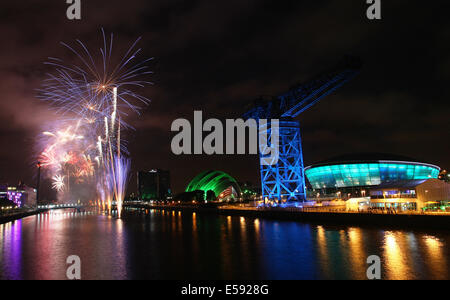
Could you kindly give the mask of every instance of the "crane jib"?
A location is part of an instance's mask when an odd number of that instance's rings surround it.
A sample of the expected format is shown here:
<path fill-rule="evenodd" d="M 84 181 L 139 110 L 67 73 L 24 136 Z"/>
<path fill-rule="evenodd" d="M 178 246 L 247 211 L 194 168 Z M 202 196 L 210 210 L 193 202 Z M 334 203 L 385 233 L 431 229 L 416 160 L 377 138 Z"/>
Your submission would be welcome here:
<path fill-rule="evenodd" d="M 356 64 L 354 59 L 349 64 L 348 59 L 341 66 L 336 68 L 332 71 L 308 81 L 307 83 L 300 85 L 277 97 L 266 100 L 259 99 L 253 106 L 253 107 L 244 114 L 244 119 L 262 119 L 293 118 L 310 108 L 324 97 L 332 93 L 354 77 L 359 73 L 361 65 L 357 60 Z"/>

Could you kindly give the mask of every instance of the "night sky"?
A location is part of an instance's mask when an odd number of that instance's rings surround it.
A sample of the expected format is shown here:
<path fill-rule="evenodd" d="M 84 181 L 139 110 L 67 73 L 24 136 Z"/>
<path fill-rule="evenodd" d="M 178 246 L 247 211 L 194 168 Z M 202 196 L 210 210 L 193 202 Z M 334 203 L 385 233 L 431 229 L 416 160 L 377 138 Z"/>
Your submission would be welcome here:
<path fill-rule="evenodd" d="M 155 1 L 130 0 L 124 1 L 82 0 L 82 21 L 71 21 L 66 18 L 66 0 L 29 0 L 25 1 L 2 1 L 0 12 L 0 182 L 15 184 L 19 179 L 34 186 L 35 138 L 55 116 L 46 104 L 36 99 L 36 90 L 45 78 L 46 67 L 42 63 L 49 57 L 73 59 L 68 51 L 60 45 L 61 41 L 73 44 L 76 39 L 83 40 L 93 52 L 102 46 L 100 27 L 115 34 L 117 48 L 128 47 L 137 37 L 142 36 L 143 58 L 154 57 L 151 69 L 156 73 L 150 78 L 155 84 L 142 92 L 153 100 L 140 117 L 128 120 L 137 130 L 127 134 L 133 171 L 159 168 L 171 170 L 173 190 L 179 193 L 197 173 L 213 168 L 227 172 L 240 181 L 250 181 L 259 185 L 258 157 L 254 156 L 174 156 L 170 149 L 172 121 L 180 117 L 192 119 L 194 110 L 203 110 L 205 118 L 238 118 L 244 113 L 246 104 L 261 95 L 278 95 L 296 83 L 304 81 L 333 65 L 347 54 L 359 56 L 364 62 L 363 70 L 355 79 L 300 116 L 304 155 L 306 165 L 341 154 L 357 152 L 383 152 L 407 156 L 450 168 L 449 113 L 450 109 L 448 80 L 450 76 L 450 30 L 448 12 L 442 8 L 442 1 L 382 1 L 382 21 L 369 21 L 366 17 L 367 6 L 363 0 L 339 1 L 291 1 L 237 0 L 220 1 L 204 0 L 177 1 L 173 0 Z M 135 176 L 130 191 L 135 189 Z"/>

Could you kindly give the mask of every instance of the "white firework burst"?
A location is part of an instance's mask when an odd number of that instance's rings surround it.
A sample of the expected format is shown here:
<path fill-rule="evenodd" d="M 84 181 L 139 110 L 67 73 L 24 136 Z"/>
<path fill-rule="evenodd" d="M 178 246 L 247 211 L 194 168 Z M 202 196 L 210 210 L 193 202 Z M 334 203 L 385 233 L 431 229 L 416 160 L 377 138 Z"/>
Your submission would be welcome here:
<path fill-rule="evenodd" d="M 54 175 L 52 179 L 53 179 L 52 188 L 56 190 L 60 192 L 60 191 L 64 190 L 65 186 L 65 176 L 58 175 Z"/>

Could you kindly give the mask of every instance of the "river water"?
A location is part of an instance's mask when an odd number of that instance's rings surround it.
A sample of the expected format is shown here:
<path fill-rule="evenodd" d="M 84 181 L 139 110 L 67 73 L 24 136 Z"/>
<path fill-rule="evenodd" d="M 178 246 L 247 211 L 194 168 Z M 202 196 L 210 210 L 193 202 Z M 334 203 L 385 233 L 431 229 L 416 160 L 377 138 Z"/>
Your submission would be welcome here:
<path fill-rule="evenodd" d="M 367 257 L 376 254 L 382 259 L 382 279 L 450 279 L 450 232 L 397 230 L 385 230 L 370 228 L 319 225 L 288 221 L 281 221 L 196 213 L 151 210 L 143 211 L 125 211 L 121 219 L 114 216 L 93 212 L 76 212 L 69 210 L 59 210 L 28 217 L 11 223 L 0 225 L 0 279 L 66 279 L 67 257 L 73 255 L 81 257 L 81 279 L 306 279 L 366 279 Z"/>

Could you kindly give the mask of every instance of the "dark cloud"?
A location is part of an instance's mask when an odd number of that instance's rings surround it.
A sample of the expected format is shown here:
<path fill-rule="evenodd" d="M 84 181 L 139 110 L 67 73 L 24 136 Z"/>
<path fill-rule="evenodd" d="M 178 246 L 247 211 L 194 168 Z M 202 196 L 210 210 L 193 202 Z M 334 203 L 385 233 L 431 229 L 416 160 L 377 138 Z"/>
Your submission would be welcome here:
<path fill-rule="evenodd" d="M 82 21 L 68 21 L 65 16 L 66 5 L 64 0 L 36 0 L 3 2 L 0 11 L 0 35 L 3 41 L 0 51 L 0 181 L 32 180 L 33 139 L 44 124 L 55 117 L 46 105 L 35 100 L 36 91 L 48 71 L 42 64 L 48 56 L 61 57 L 70 61 L 73 57 L 59 45 L 60 41 L 71 42 L 81 38 L 92 50 L 101 47 L 100 27 L 115 33 L 117 50 L 123 49 L 138 37 L 142 35 L 143 56 L 156 58 L 151 68 L 156 72 L 152 79 L 156 84 L 143 92 L 153 101 L 140 117 L 129 120 L 137 131 L 128 133 L 134 170 L 158 167 L 171 170 L 175 190 L 180 191 L 190 178 L 204 169 L 223 169 L 241 180 L 258 181 L 257 158 L 251 156 L 233 157 L 177 157 L 170 153 L 170 123 L 178 117 L 192 118 L 194 109 L 201 109 L 207 117 L 236 118 L 243 113 L 248 102 L 259 95 L 275 95 L 327 68 L 345 54 L 359 55 L 364 60 L 364 69 L 357 78 L 301 116 L 305 161 L 310 163 L 346 152 L 389 152 L 412 156 L 449 167 L 449 93 L 446 87 L 450 72 L 449 38 L 450 32 L 447 15 L 440 2 L 383 1 L 383 21 L 368 21 L 365 16 L 366 1 L 268 1 L 264 0 L 238 1 L 177 0 L 153 1 L 130 0 L 122 1 L 82 0 Z"/>

